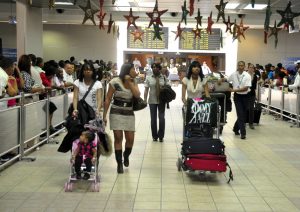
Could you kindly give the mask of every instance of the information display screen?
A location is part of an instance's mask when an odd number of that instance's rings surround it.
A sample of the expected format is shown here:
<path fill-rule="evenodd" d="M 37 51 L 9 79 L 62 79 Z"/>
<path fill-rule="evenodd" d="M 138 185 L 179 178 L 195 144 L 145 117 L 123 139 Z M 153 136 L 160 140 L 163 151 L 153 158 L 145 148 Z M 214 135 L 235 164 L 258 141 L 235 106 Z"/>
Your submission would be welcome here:
<path fill-rule="evenodd" d="M 129 48 L 148 49 L 168 49 L 168 28 L 166 27 L 162 27 L 162 32 L 165 34 L 161 34 L 161 36 L 162 40 L 157 39 L 157 38 L 153 40 L 154 36 L 154 31 L 153 27 L 148 28 L 146 27 L 139 27 L 139 30 L 143 31 L 144 33 L 142 36 L 142 38 L 143 42 L 142 42 L 138 39 L 137 38 L 135 42 L 134 39 L 134 35 L 130 33 L 135 31 L 135 29 L 132 25 L 132 27 L 129 27 L 127 33 L 127 47 Z"/>
<path fill-rule="evenodd" d="M 212 33 L 211 35 L 206 32 L 206 29 L 201 29 L 201 38 L 197 37 L 195 39 L 195 35 L 192 30 L 192 28 L 185 28 L 183 32 L 182 33 L 184 39 L 179 40 L 179 49 L 186 50 L 219 50 L 220 48 L 221 40 L 220 36 L 221 32 L 220 29 L 212 29 Z"/>

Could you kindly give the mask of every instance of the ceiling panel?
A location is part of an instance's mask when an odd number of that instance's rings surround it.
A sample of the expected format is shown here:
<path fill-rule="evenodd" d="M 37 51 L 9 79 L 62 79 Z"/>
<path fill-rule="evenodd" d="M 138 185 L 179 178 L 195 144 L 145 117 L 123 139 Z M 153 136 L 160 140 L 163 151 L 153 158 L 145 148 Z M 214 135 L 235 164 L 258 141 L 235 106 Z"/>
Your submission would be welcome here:
<path fill-rule="evenodd" d="M 43 14 L 51 23 L 51 18 L 57 22 L 65 23 L 71 18 L 67 16 L 72 15 L 72 23 L 81 23 L 84 13 L 79 7 L 79 5 L 85 6 L 88 0 L 77 0 L 76 5 L 68 6 L 56 6 L 55 9 L 49 10 L 48 7 L 48 0 L 32 0 L 33 6 L 43 8 Z M 115 5 L 112 5 L 112 0 L 104 0 L 104 9 L 107 14 L 112 13 L 114 20 L 119 21 L 125 21 L 123 15 L 128 14 L 130 7 L 126 6 L 115 6 L 120 2 L 129 2 L 133 9 L 135 15 L 141 16 L 140 17 L 139 21 L 147 21 L 148 18 L 145 12 L 149 12 L 153 10 L 153 7 L 140 7 L 138 3 L 150 3 L 154 4 L 156 0 L 116 0 Z M 252 0 L 226 0 L 230 3 L 240 3 L 237 9 L 232 10 L 225 9 L 226 16 L 230 15 L 233 19 L 237 18 L 237 14 L 246 14 L 245 21 L 261 23 L 263 25 L 265 17 L 265 10 L 247 10 L 243 9 L 245 5 L 249 4 Z M 168 9 L 168 12 L 162 16 L 162 21 L 169 21 L 178 22 L 181 18 L 181 7 L 185 0 L 158 0 L 158 6 L 159 10 Z M 213 12 L 213 17 L 215 20 L 218 12 L 215 6 L 219 4 L 220 0 L 195 0 L 194 8 L 195 10 L 193 17 L 188 16 L 188 20 L 193 20 L 197 13 L 198 8 L 200 8 L 201 14 L 203 16 L 203 20 L 207 19 L 211 11 Z M 273 13 L 270 21 L 276 20 L 275 19 L 279 21 L 281 18 L 275 10 L 284 10 L 289 0 L 270 0 Z M 2 19 L 1 14 L 3 12 L 10 12 L 10 7 L 2 7 L 3 3 L 10 4 L 8 3 L 15 4 L 15 0 L 0 0 L 0 19 Z M 292 4 L 292 12 L 300 12 L 300 0 L 291 0 Z M 99 8 L 99 0 L 91 0 L 92 8 Z M 266 4 L 269 0 L 255 0 L 256 4 Z M 62 14 L 57 14 L 56 9 L 65 9 Z M 60 1 L 65 2 L 74 2 L 74 0 L 56 0 L 56 2 Z M 294 19 L 294 21 L 298 23 L 300 22 L 300 17 Z M 177 13 L 176 17 L 171 16 L 171 12 Z M 187 7 L 189 7 L 189 0 L 187 0 Z M 3 8 L 7 8 L 7 11 Z"/>

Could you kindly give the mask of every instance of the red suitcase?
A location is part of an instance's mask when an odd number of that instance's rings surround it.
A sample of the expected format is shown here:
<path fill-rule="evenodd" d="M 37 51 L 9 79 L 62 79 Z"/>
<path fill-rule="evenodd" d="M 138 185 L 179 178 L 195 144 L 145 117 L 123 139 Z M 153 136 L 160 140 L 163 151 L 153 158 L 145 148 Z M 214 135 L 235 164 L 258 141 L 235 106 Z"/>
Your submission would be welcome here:
<path fill-rule="evenodd" d="M 227 155 L 222 155 L 204 154 L 190 154 L 192 155 L 187 155 L 187 157 L 185 161 L 184 162 L 187 167 L 193 170 L 209 171 L 226 172 L 227 163 L 226 156 Z"/>

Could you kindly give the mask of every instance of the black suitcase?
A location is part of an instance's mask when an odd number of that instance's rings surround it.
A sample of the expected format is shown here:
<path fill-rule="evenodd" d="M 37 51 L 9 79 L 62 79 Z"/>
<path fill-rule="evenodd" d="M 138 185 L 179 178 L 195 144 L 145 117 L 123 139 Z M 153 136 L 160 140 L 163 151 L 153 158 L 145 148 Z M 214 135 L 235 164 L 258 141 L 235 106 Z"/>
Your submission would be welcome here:
<path fill-rule="evenodd" d="M 182 153 L 183 155 L 192 154 L 215 154 L 217 155 L 224 154 L 224 151 L 225 147 L 223 143 L 220 139 L 210 138 L 206 138 L 192 137 L 184 140 L 184 141 L 182 144 Z"/>
<path fill-rule="evenodd" d="M 192 137 L 203 137 L 212 138 L 213 136 L 214 129 L 208 124 L 204 124 L 200 125 L 189 125 L 185 126 L 184 131 L 184 136 L 189 138 Z"/>
<path fill-rule="evenodd" d="M 259 124 L 262 110 L 261 108 L 261 104 L 259 103 L 255 103 L 254 110 L 254 115 L 253 122 L 257 124 Z M 249 110 L 247 110 L 246 120 L 245 123 L 249 123 Z"/>

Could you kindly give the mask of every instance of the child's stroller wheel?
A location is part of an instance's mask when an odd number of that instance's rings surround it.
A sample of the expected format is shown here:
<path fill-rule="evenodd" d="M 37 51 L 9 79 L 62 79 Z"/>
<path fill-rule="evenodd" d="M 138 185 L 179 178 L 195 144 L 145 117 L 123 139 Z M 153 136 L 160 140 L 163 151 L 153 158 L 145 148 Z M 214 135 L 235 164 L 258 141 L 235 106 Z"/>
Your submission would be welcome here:
<path fill-rule="evenodd" d="M 182 159 L 180 158 L 179 157 L 176 164 L 177 166 L 177 170 L 180 172 L 182 168 Z"/>

